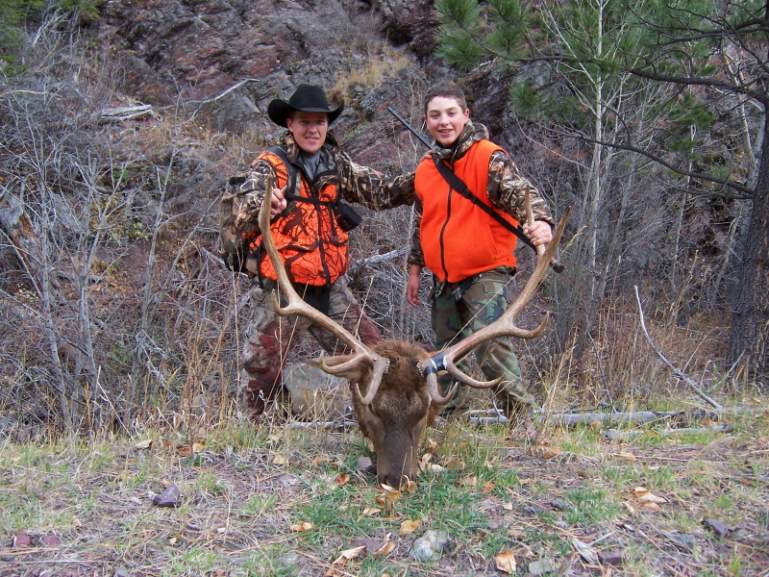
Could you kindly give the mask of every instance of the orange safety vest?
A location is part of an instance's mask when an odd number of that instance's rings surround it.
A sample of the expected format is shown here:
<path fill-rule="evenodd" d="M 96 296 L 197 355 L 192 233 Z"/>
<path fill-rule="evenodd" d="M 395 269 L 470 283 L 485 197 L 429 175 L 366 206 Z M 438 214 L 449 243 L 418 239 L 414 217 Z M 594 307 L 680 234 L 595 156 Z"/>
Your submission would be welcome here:
<path fill-rule="evenodd" d="M 282 259 L 289 278 L 293 283 L 319 286 L 330 285 L 346 272 L 348 265 L 348 234 L 337 224 L 332 206 L 296 200 L 289 201 L 288 208 L 272 223 L 270 228 L 275 245 Z M 301 198 L 315 199 L 327 203 L 336 203 L 338 195 L 336 180 L 328 182 L 318 191 L 313 190 L 300 173 L 296 177 L 299 185 L 293 194 Z M 286 186 L 289 177 L 288 168 L 280 157 L 271 152 L 265 151 L 256 160 L 265 160 L 273 166 L 277 179 L 275 186 L 279 188 Z M 262 277 L 276 280 L 277 276 L 270 259 L 264 254 L 260 257 L 259 272 Z M 250 244 L 250 249 L 261 254 L 261 235 Z"/>
<path fill-rule="evenodd" d="M 422 204 L 423 209 L 420 227 L 420 242 L 426 266 L 433 272 L 440 281 L 458 282 L 476 274 L 500 267 L 516 267 L 514 252 L 517 240 L 515 235 L 507 230 L 472 202 L 450 187 L 436 167 L 431 157 L 425 157 L 418 166 L 415 177 L 415 192 Z M 472 145 L 467 152 L 450 167 L 476 197 L 491 207 L 488 195 L 489 162 L 492 154 L 503 149 L 489 140 L 480 140 Z M 506 212 L 497 211 L 503 218 L 515 226 L 519 223 Z"/>

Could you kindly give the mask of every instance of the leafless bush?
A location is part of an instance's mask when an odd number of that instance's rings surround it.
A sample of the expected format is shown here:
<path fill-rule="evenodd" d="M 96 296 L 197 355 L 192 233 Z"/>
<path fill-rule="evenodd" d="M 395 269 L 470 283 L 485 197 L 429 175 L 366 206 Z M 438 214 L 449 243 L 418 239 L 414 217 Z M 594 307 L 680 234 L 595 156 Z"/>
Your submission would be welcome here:
<path fill-rule="evenodd" d="M 221 350 L 230 351 L 230 288 L 212 252 L 215 231 L 211 222 L 217 189 L 204 179 L 210 161 L 192 142 L 183 119 L 170 115 L 168 122 L 123 126 L 97 125 L 98 113 L 114 95 L 110 87 L 116 74 L 59 21 L 46 21 L 30 40 L 23 57 L 29 72 L 4 80 L 0 109 L 0 226 L 0 297 L 3 303 L 0 368 L 6 382 L 0 402 L 20 425 L 85 430 L 106 426 L 130 429 L 136 417 L 145 417 L 158 409 L 171 409 L 212 419 L 229 409 L 228 369 L 221 364 Z"/>

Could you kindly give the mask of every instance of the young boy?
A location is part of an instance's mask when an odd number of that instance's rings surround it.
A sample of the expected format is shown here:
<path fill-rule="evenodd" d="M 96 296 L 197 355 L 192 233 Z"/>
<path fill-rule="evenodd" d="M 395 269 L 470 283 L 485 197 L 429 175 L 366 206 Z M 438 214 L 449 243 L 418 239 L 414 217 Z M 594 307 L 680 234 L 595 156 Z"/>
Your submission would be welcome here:
<path fill-rule="evenodd" d="M 416 195 L 417 217 L 409 263 L 407 298 L 411 304 L 417 304 L 421 269 L 424 265 L 434 274 L 436 282 L 432 306 L 432 322 L 436 335 L 436 346 L 441 348 L 462 334 L 471 334 L 498 319 L 507 308 L 505 288 L 516 271 L 515 255 L 516 237 L 492 217 L 449 185 L 428 154 L 417 166 L 414 186 Z M 524 197 L 528 190 L 535 222 L 532 226 L 524 225 L 523 230 L 535 246 L 548 244 L 552 237 L 550 212 L 535 187 L 521 175 L 511 158 L 502 148 L 490 141 L 485 127 L 472 122 L 463 92 L 453 84 L 443 84 L 433 88 L 427 95 L 424 102 L 427 129 L 435 140 L 441 161 L 462 180 L 473 195 L 494 209 L 512 224 L 525 221 Z M 499 404 L 509 418 L 530 410 L 534 401 L 522 382 L 519 364 L 508 338 L 483 343 L 476 351 L 482 372 L 489 381 L 501 376 L 502 380 L 495 392 Z"/>

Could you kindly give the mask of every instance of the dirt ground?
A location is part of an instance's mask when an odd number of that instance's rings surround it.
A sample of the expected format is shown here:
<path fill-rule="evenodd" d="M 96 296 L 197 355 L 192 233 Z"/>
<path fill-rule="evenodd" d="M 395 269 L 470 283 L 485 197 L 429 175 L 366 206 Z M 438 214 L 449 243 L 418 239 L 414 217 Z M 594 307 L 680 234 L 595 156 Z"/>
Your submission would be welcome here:
<path fill-rule="evenodd" d="M 734 576 L 769 577 L 769 417 L 766 400 L 759 400 L 753 415 L 731 420 L 727 433 L 707 428 L 671 435 L 666 424 L 643 429 L 628 442 L 608 441 L 598 427 L 545 430 L 546 443 L 535 446 L 499 425 L 476 427 L 457 417 L 430 430 L 422 458 L 423 474 L 403 492 L 383 490 L 363 470 L 369 450 L 355 428 L 337 431 L 294 423 L 270 423 L 256 427 L 240 424 L 200 431 L 191 440 L 169 431 L 152 431 L 131 439 L 119 438 L 18 445 L 8 442 L 0 445 L 0 576 L 84 576 L 135 577 L 196 575 L 225 576 L 465 576 L 469 575 Z"/>

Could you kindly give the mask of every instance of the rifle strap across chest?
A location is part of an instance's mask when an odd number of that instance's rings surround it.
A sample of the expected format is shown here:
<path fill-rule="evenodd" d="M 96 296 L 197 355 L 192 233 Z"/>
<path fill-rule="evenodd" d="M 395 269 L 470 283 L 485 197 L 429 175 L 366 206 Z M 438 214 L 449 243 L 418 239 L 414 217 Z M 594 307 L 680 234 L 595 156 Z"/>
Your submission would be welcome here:
<path fill-rule="evenodd" d="M 432 158 L 438 171 L 451 188 L 478 207 L 501 225 L 507 230 L 512 233 L 532 249 L 536 250 L 533 244 L 523 231 L 523 229 L 512 224 L 501 216 L 497 211 L 475 195 L 470 190 L 460 178 L 440 159 L 438 155 L 432 154 Z"/>

